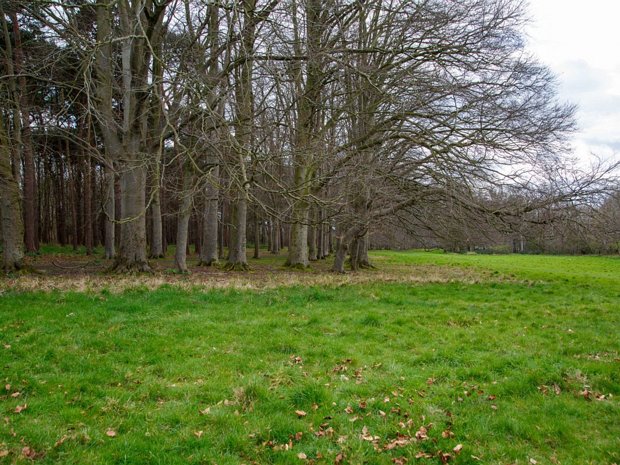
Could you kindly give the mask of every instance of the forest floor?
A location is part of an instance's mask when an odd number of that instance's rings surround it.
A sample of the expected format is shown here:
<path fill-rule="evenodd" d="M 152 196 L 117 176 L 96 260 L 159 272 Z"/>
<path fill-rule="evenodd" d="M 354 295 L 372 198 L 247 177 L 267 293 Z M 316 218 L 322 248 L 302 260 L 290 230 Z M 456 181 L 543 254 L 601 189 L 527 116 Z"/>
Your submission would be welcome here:
<path fill-rule="evenodd" d="M 171 260 L 157 261 L 155 275 L 122 277 L 104 275 L 105 261 L 64 272 L 62 267 L 86 264 L 94 258 L 55 253 L 32 259 L 41 270 L 53 259 L 59 271 L 0 279 L 0 463 L 83 464 L 445 464 L 620 464 L 620 257 L 491 256 L 379 251 L 371 255 L 378 269 L 342 276 L 326 272 L 330 263 L 315 265 L 310 271 L 289 271 L 281 267 L 282 256 L 252 261 L 250 273 L 195 269 L 189 276 L 173 274 Z"/>

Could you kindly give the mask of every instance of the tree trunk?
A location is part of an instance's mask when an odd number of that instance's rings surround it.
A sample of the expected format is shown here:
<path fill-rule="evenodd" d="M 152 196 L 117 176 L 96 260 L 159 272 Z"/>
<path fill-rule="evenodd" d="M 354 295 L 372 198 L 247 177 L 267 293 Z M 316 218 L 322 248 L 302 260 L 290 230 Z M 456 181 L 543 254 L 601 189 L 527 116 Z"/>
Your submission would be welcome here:
<path fill-rule="evenodd" d="M 300 268 L 305 268 L 309 266 L 308 251 L 308 211 L 309 209 L 308 204 L 302 201 L 295 206 L 293 212 L 293 222 L 291 225 L 290 241 L 288 251 L 288 257 L 286 262 L 286 266 Z"/>
<path fill-rule="evenodd" d="M 241 198 L 234 203 L 232 211 L 232 236 L 231 243 L 229 247 L 229 252 L 227 268 L 233 270 L 248 270 L 249 268 L 247 261 L 246 248 L 246 231 L 247 209 L 247 199 Z"/>
<path fill-rule="evenodd" d="M 153 194 L 151 205 L 152 225 L 152 235 L 150 247 L 150 258 L 160 258 L 164 257 L 163 240 L 163 228 L 161 208 L 160 190 L 158 186 Z M 159 183 L 159 178 L 155 182 Z"/>
<path fill-rule="evenodd" d="M 373 264 L 370 261 L 368 253 L 370 240 L 368 231 L 364 235 L 357 240 L 358 246 L 356 250 L 356 261 L 358 268 L 364 269 L 375 268 Z"/>
<path fill-rule="evenodd" d="M 205 209 L 203 219 L 203 237 L 201 250 L 199 260 L 199 266 L 212 266 L 218 262 L 218 190 L 217 186 L 219 181 L 219 166 L 215 166 L 210 173 L 210 179 L 207 180 L 206 190 Z"/>
<path fill-rule="evenodd" d="M 115 188 L 115 176 L 114 172 L 110 167 L 106 167 L 105 172 L 105 199 L 103 209 L 104 209 L 105 223 L 105 259 L 113 259 L 115 255 Z"/>
<path fill-rule="evenodd" d="M 121 233 L 119 250 L 111 271 L 122 272 L 152 272 L 147 259 L 146 243 L 145 200 L 146 178 L 146 169 L 143 163 L 134 162 L 121 168 L 120 177 L 121 211 Z"/>
<path fill-rule="evenodd" d="M 84 204 L 84 244 L 86 248 L 86 254 L 91 255 L 93 251 L 93 226 L 92 203 L 92 182 L 91 159 L 90 154 L 84 154 L 83 171 L 84 195 L 83 194 Z"/>
<path fill-rule="evenodd" d="M 2 269 L 7 272 L 19 270 L 23 267 L 24 248 L 23 237 L 23 223 L 20 206 L 21 205 L 20 198 L 19 187 L 13 175 L 10 150 L 4 125 L 4 121 L 0 121 L 0 216 L 2 235 L 3 257 Z"/>
<path fill-rule="evenodd" d="M 338 237 L 336 241 L 336 252 L 334 260 L 334 264 L 332 270 L 338 273 L 346 273 L 344 268 L 348 247 L 348 240 L 344 237 Z"/>
<path fill-rule="evenodd" d="M 308 227 L 308 257 L 309 261 L 318 261 L 317 242 L 317 227 L 315 223 L 315 217 L 314 212 L 311 212 L 311 223 Z"/>
<path fill-rule="evenodd" d="M 261 227 L 261 223 L 257 212 L 255 212 L 254 233 L 254 252 L 253 259 L 260 259 L 260 245 Z"/>
<path fill-rule="evenodd" d="M 14 50 L 15 64 L 15 73 L 19 76 L 18 80 L 19 88 L 19 103 L 21 122 L 21 145 L 23 160 L 23 197 L 24 235 L 25 247 L 27 252 L 36 252 L 38 249 L 37 226 L 36 193 L 37 193 L 34 158 L 32 144 L 30 121 L 30 112 L 26 81 L 25 77 L 22 72 L 23 62 L 23 51 L 18 19 L 16 12 L 11 12 L 10 15 L 12 23 L 15 46 Z"/>
<path fill-rule="evenodd" d="M 180 203 L 177 224 L 175 262 L 180 273 L 189 273 L 186 262 L 189 231 L 189 224 L 192 208 L 192 192 L 193 176 L 189 173 L 185 171 L 183 178 L 182 197 Z"/>

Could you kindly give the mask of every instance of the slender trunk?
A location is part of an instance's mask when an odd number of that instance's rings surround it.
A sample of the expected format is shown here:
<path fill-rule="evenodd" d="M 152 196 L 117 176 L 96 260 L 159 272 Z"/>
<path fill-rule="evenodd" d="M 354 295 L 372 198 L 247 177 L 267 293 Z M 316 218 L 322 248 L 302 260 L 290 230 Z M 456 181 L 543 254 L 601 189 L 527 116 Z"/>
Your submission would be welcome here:
<path fill-rule="evenodd" d="M 2 269 L 7 272 L 18 270 L 23 267 L 24 248 L 23 237 L 23 228 L 22 217 L 20 209 L 21 202 L 19 188 L 18 184 L 13 175 L 11 160 L 10 148 L 4 125 L 4 121 L 0 121 L 0 222 L 2 233 L 3 258 Z"/>
<path fill-rule="evenodd" d="M 259 259 L 260 257 L 260 231 L 261 225 L 259 217 L 257 213 L 255 213 L 254 232 L 254 253 L 253 258 L 255 259 Z"/>
<path fill-rule="evenodd" d="M 84 182 L 84 244 L 86 248 L 86 254 L 91 255 L 93 251 L 93 223 L 91 199 L 92 195 L 91 159 L 89 154 L 85 154 L 83 178 Z"/>
<path fill-rule="evenodd" d="M 37 226 L 36 191 L 37 193 L 34 158 L 32 144 L 28 91 L 25 77 L 22 72 L 23 60 L 23 52 L 18 19 L 16 12 L 10 12 L 13 29 L 13 33 L 15 44 L 14 50 L 15 64 L 15 73 L 19 76 L 18 80 L 19 88 L 19 103 L 21 114 L 21 144 L 24 170 L 23 173 L 23 193 L 24 239 L 27 252 L 34 252 L 38 249 Z"/>
<path fill-rule="evenodd" d="M 178 270 L 182 273 L 189 273 L 186 261 L 188 244 L 189 228 L 189 224 L 192 208 L 192 191 L 193 177 L 190 173 L 185 172 L 183 177 L 182 196 L 180 203 L 177 224 L 176 245 L 175 260 Z"/>
<path fill-rule="evenodd" d="M 66 245 L 67 241 L 66 216 L 66 195 L 65 178 L 66 180 L 65 165 L 63 162 L 62 149 L 62 142 L 59 142 L 57 168 L 57 177 L 58 181 L 57 190 L 56 214 L 57 220 L 57 234 L 58 240 L 61 246 Z"/>
<path fill-rule="evenodd" d="M 160 191 L 159 186 L 152 194 L 151 206 L 152 224 L 152 235 L 150 247 L 150 258 L 160 258 L 164 257 L 163 238 L 163 228 L 161 208 Z M 159 183 L 159 180 L 154 181 Z"/>
<path fill-rule="evenodd" d="M 103 207 L 105 219 L 105 259 L 113 259 L 115 255 L 115 188 L 115 176 L 114 172 L 110 167 L 106 167 L 105 172 L 105 177 L 104 181 L 105 185 L 105 198 Z"/>
<path fill-rule="evenodd" d="M 308 257 L 309 261 L 317 261 L 318 257 L 317 248 L 317 237 L 316 230 L 317 232 L 317 227 L 315 223 L 314 212 L 311 212 L 311 223 L 308 227 Z"/>
<path fill-rule="evenodd" d="M 199 262 L 199 266 L 211 266 L 218 262 L 218 198 L 219 166 L 215 166 L 212 170 L 205 189 L 205 209 L 203 217 L 203 230 L 202 245 L 200 253 Z"/>
<path fill-rule="evenodd" d="M 74 251 L 77 250 L 78 246 L 79 239 L 78 232 L 78 215 L 79 197 L 80 199 L 79 190 L 78 175 L 77 171 L 77 167 L 69 167 L 71 174 L 70 179 L 71 183 L 69 188 L 70 190 L 72 200 L 71 203 L 72 225 L 72 247 Z M 67 140 L 67 147 L 69 146 L 69 142 Z"/>
<path fill-rule="evenodd" d="M 270 250 L 272 254 L 277 255 L 280 253 L 281 245 L 281 240 L 280 223 L 277 218 L 273 218 L 271 224 L 271 248 Z"/>

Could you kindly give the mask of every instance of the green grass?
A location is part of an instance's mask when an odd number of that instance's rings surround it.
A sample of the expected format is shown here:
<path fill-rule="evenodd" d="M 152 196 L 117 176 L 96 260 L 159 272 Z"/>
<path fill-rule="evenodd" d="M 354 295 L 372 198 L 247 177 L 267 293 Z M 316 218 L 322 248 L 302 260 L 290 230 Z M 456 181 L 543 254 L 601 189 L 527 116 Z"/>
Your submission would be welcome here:
<path fill-rule="evenodd" d="M 517 279 L 469 284 L 387 284 L 283 288 L 255 291 L 224 290 L 188 292 L 166 286 L 154 292 L 139 289 L 122 293 L 5 293 L 0 296 L 0 418 L 0 452 L 8 453 L 0 463 L 28 463 L 22 448 L 30 447 L 36 463 L 91 464 L 301 464 L 300 452 L 316 463 L 333 464 L 340 453 L 349 464 L 389 464 L 403 456 L 411 463 L 439 464 L 438 451 L 451 453 L 455 464 L 527 464 L 531 458 L 542 464 L 620 464 L 620 259 L 585 257 L 491 256 L 379 252 L 373 256 L 378 266 L 430 264 L 479 268 Z M 408 441 L 425 425 L 429 440 Z M 400 434 L 405 446 L 384 450 Z M 458 456 L 451 451 L 459 443 L 464 447 Z M 415 459 L 421 451 L 433 457 Z M 28 404 L 20 414 L 14 408 Z"/>

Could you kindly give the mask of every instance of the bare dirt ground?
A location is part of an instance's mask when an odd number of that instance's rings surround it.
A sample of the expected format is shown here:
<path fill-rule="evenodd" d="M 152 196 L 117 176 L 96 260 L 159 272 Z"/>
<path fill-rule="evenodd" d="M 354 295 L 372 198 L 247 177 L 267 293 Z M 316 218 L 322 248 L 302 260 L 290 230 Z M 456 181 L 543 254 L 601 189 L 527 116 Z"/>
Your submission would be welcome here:
<path fill-rule="evenodd" d="M 189 260 L 190 274 L 180 274 L 176 272 L 174 259 L 166 258 L 150 261 L 154 273 L 123 275 L 107 273 L 112 262 L 98 256 L 52 254 L 29 257 L 28 264 L 37 272 L 0 277 L 0 292 L 12 291 L 55 291 L 99 292 L 103 290 L 118 292 L 138 288 L 156 289 L 165 285 L 188 290 L 228 288 L 241 289 L 263 289 L 287 286 L 334 286 L 380 282 L 429 283 L 441 283 L 454 282 L 473 283 L 493 279 L 483 271 L 450 266 L 382 264 L 379 258 L 376 269 L 339 274 L 330 271 L 332 263 L 330 259 L 316 261 L 306 270 L 290 269 L 283 266 L 285 256 L 266 255 L 260 259 L 249 259 L 250 271 L 227 271 L 223 266 L 199 267 L 195 265 L 197 259 L 193 255 Z"/>

